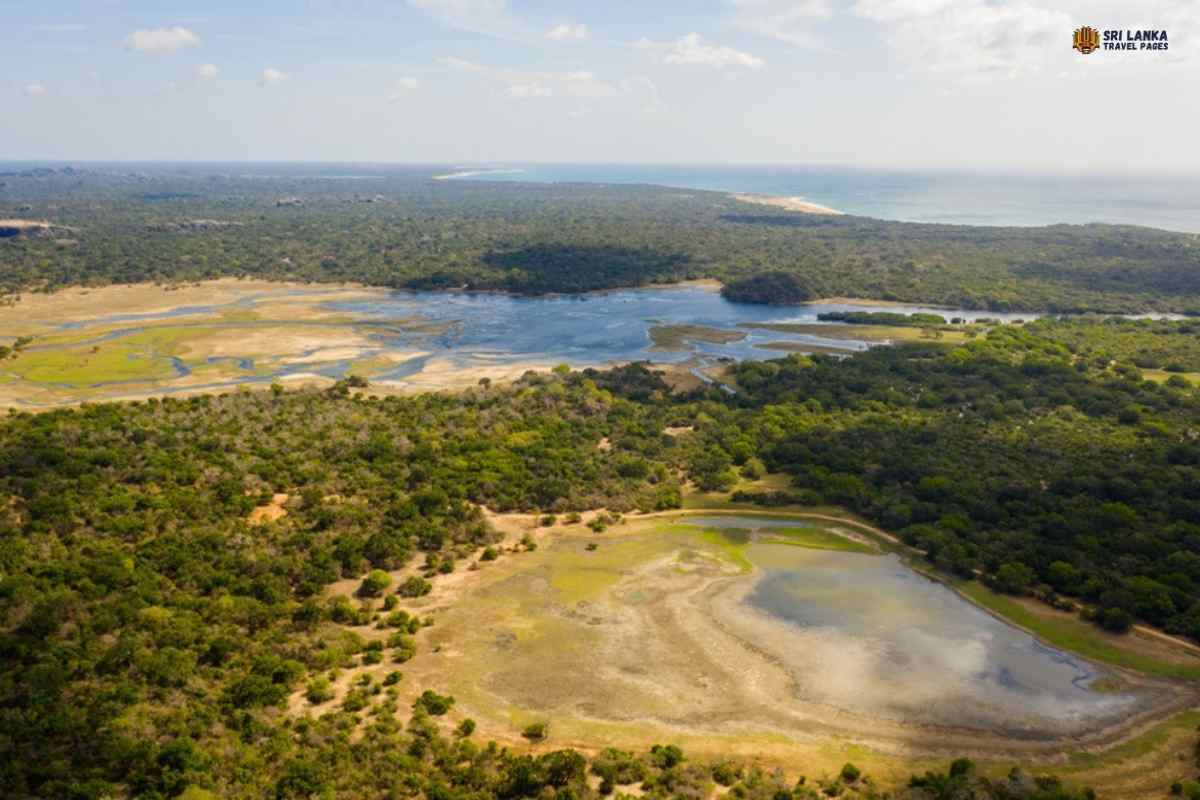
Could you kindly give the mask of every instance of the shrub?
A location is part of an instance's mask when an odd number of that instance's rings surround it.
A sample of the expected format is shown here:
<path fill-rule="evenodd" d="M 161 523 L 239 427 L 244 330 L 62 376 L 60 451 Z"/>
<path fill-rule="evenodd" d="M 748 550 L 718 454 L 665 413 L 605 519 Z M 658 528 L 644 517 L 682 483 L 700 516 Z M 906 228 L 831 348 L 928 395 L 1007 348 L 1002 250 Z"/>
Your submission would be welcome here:
<path fill-rule="evenodd" d="M 432 716 L 440 716 L 446 714 L 454 704 L 455 700 L 452 696 L 445 695 L 441 695 L 431 690 L 425 690 L 414 702 L 413 706 L 414 710 L 420 709 Z"/>
<path fill-rule="evenodd" d="M 683 761 L 684 757 L 680 748 L 675 745 L 652 745 L 650 753 L 650 761 L 655 766 L 664 769 L 668 769 L 677 765 Z"/>
<path fill-rule="evenodd" d="M 545 721 L 537 721 L 526 726 L 522 731 L 521 735 L 528 740 L 532 742 L 537 741 L 542 741 L 547 738 L 549 729 L 549 723 Z"/>
<path fill-rule="evenodd" d="M 369 597 L 379 596 L 391 583 L 391 579 L 387 572 L 377 569 L 371 571 L 362 582 L 359 591 L 361 595 Z"/>
<path fill-rule="evenodd" d="M 312 704 L 317 705 L 333 699 L 334 693 L 330 681 L 324 677 L 317 677 L 308 683 L 305 698 Z"/>
<path fill-rule="evenodd" d="M 432 589 L 432 584 L 428 581 L 418 576 L 410 576 L 397 588 L 397 594 L 403 597 L 412 598 L 421 597 L 430 593 Z"/>

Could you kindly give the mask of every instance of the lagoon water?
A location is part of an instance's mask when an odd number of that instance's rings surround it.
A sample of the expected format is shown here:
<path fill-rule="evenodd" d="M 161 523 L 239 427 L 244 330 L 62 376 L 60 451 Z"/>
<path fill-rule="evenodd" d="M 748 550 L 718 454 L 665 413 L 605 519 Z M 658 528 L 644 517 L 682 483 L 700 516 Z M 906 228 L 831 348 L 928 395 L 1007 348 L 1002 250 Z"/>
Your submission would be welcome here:
<path fill-rule="evenodd" d="M 231 302 L 209 305 L 186 305 L 165 310 L 102 315 L 74 321 L 38 320 L 50 330 L 77 334 L 65 342 L 32 345 L 30 352 L 97 347 L 148 330 L 153 323 L 171 322 L 172 327 L 194 327 L 199 335 L 216 330 L 247 332 L 243 351 L 235 332 L 214 358 L 150 352 L 131 354 L 131 358 L 162 358 L 174 375 L 156 382 L 155 392 L 197 391 L 315 374 L 334 379 L 363 368 L 371 381 L 406 385 L 425 390 L 471 385 L 481 376 L 514 377 L 525 369 L 547 368 L 564 363 L 576 368 L 642 361 L 686 364 L 699 378 L 709 380 L 699 371 L 720 359 L 763 359 L 784 357 L 787 350 L 848 354 L 881 343 L 821 336 L 821 327 L 805 334 L 802 326 L 819 324 L 818 315 L 827 311 L 872 310 L 870 305 L 817 303 L 790 307 L 774 307 L 728 302 L 711 286 L 688 284 L 570 295 L 523 297 L 499 293 L 370 291 L 350 300 L 341 289 L 292 287 L 251 291 Z M 328 347 L 320 336 L 282 338 L 283 350 L 255 351 L 255 328 L 277 328 L 282 324 L 299 330 L 343 331 L 357 341 L 353 347 Z M 889 310 L 938 313 L 947 318 L 1033 319 L 1037 315 L 896 306 Z M 146 392 L 145 379 L 111 380 L 88 384 L 112 397 Z M 190 377 L 197 367 L 220 362 L 235 367 L 213 382 L 172 385 L 172 381 Z M 281 312 L 279 302 L 295 300 L 311 305 L 323 313 L 310 319 Z M 661 348 L 651 339 L 652 328 L 697 325 L 700 338 L 687 338 L 691 331 L 676 329 Z M 801 330 L 776 331 L 746 326 L 777 323 L 801 326 Z M 727 341 L 703 341 L 714 331 Z M 59 389 L 72 390 L 72 384 L 52 384 Z"/>
<path fill-rule="evenodd" d="M 674 362 L 694 357 L 748 359 L 779 358 L 784 353 L 761 346 L 776 341 L 851 352 L 868 348 L 868 343 L 809 334 L 754 329 L 740 326 L 765 323 L 816 324 L 818 314 L 830 311 L 866 310 L 870 307 L 847 304 L 810 304 L 788 308 L 732 303 L 710 288 L 682 286 L 625 290 L 570 296 L 524 297 L 487 293 L 429 293 L 393 292 L 385 298 L 327 304 L 328 308 L 382 321 L 418 317 L 445 327 L 444 332 L 401 337 L 403 346 L 433 351 L 434 356 L 450 356 L 466 366 L 481 363 L 514 363 L 592 365 L 643 360 Z M 654 325 L 695 325 L 745 334 L 742 340 L 724 343 L 687 341 L 681 351 L 654 350 L 648 332 Z M 916 306 L 891 309 L 908 313 L 922 311 L 973 320 L 983 317 L 1010 319 L 1037 316 L 979 311 L 948 311 Z M 404 367 L 380 378 L 403 377 Z"/>

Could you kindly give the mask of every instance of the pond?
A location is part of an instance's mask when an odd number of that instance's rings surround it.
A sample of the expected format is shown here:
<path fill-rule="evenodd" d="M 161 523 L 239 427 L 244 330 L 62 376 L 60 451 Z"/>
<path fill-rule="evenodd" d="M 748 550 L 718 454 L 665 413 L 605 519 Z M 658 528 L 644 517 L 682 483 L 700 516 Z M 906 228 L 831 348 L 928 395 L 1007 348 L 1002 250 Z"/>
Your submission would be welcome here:
<path fill-rule="evenodd" d="M 804 699 L 866 714 L 945 725 L 987 729 L 1016 735 L 1069 734 L 1085 731 L 1104 720 L 1120 717 L 1136 700 L 1134 694 L 1104 693 L 1093 690 L 1102 670 L 1085 661 L 1042 644 L 1032 636 L 998 620 L 948 588 L 907 568 L 895 554 L 867 555 L 751 541 L 744 553 L 759 571 L 743 602 L 751 614 L 778 623 L 774 628 L 745 627 L 747 639 L 779 658 L 795 679 L 797 693 Z M 770 520 L 747 518 L 691 519 L 694 526 L 747 528 L 780 525 Z"/>
<path fill-rule="evenodd" d="M 907 747 L 927 740 L 948 747 L 1044 752 L 1063 743 L 1108 742 L 1140 720 L 1163 713 L 1172 696 L 1162 687 L 1121 676 L 1045 645 L 967 602 L 949 588 L 915 573 L 896 558 L 833 524 L 748 515 L 703 515 L 631 521 L 598 535 L 581 532 L 552 536 L 538 552 L 503 561 L 438 621 L 430 636 L 434 651 L 413 661 L 414 678 L 447 687 L 459 699 L 465 713 L 501 720 L 547 718 L 572 735 L 603 731 L 607 740 L 628 745 L 665 728 L 681 735 L 795 737 L 827 735 Z"/>

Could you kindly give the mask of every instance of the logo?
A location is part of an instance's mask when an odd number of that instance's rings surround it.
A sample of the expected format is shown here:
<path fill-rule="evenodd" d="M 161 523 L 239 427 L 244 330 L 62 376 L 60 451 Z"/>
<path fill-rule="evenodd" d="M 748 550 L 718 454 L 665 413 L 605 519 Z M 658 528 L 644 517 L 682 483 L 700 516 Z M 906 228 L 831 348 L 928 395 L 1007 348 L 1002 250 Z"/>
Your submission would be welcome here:
<path fill-rule="evenodd" d="M 1100 48 L 1100 34 L 1098 30 L 1091 27 L 1085 26 L 1075 30 L 1073 34 L 1073 49 L 1074 49 L 1085 55 L 1092 53 Z"/>

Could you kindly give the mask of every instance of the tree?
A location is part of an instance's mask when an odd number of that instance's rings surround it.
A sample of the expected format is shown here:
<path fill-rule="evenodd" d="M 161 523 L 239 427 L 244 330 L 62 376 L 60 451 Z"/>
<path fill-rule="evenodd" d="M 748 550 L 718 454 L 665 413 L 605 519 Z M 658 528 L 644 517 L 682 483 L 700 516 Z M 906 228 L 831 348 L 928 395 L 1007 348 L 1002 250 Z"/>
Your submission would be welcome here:
<path fill-rule="evenodd" d="M 1019 595 L 1026 593 L 1036 576 L 1030 567 L 1022 563 L 1009 562 L 1002 565 L 997 569 L 993 581 L 995 588 L 1002 593 Z"/>

